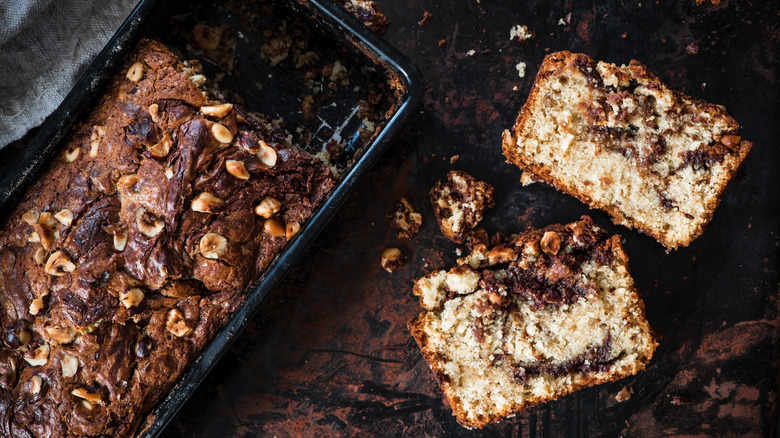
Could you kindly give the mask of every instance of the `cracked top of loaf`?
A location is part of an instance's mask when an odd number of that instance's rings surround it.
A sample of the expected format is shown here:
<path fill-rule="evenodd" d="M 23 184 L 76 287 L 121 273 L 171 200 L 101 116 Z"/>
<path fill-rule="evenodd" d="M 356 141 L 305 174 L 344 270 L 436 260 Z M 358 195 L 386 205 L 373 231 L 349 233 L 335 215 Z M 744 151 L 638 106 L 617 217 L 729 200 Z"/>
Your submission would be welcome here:
<path fill-rule="evenodd" d="M 333 174 L 325 164 L 292 147 L 283 127 L 224 102 L 213 101 L 199 87 L 205 80 L 193 65 L 183 63 L 159 42 L 142 40 L 83 123 L 76 127 L 66 145 L 3 223 L 0 238 L 0 319 L 4 336 L 0 351 L 0 435 L 21 437 L 42 436 L 128 436 L 136 430 L 142 418 L 166 393 L 192 359 L 245 298 L 248 289 L 334 186 Z"/>

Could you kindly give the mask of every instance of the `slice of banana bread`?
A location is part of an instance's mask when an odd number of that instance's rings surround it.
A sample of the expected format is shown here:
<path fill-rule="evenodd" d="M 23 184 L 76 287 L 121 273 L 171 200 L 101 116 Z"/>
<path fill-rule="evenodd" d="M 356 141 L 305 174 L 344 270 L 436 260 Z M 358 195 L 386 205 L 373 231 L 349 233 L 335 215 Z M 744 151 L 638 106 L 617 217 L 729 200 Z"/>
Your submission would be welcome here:
<path fill-rule="evenodd" d="M 596 61 L 583 54 L 559 52 L 547 56 L 541 66 L 527 102 L 520 113 L 513 129 L 504 133 L 503 151 L 508 160 L 561 190 L 577 197 L 591 207 L 607 211 L 616 223 L 635 228 L 655 238 L 670 250 L 688 245 L 702 233 L 719 202 L 724 190 L 753 144 L 737 136 L 739 125 L 722 107 L 703 102 L 669 89 L 636 60 L 623 67 Z"/>
<path fill-rule="evenodd" d="M 581 220 L 567 225 L 553 225 L 541 230 L 530 230 L 490 249 L 480 243 L 450 271 L 435 271 L 415 281 L 414 291 L 426 310 L 410 323 L 412 333 L 447 397 L 459 422 L 468 428 L 481 427 L 541 402 L 552 400 L 581 388 L 619 379 L 642 371 L 651 358 L 657 345 L 645 317 L 644 306 L 632 280 L 618 235 L 608 237 L 584 215 Z"/>

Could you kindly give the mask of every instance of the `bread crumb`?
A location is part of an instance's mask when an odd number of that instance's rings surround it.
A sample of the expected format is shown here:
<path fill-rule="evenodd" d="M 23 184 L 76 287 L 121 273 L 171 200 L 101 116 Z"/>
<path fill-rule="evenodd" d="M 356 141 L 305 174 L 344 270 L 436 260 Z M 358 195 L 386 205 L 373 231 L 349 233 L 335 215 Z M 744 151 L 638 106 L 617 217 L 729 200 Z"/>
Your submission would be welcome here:
<path fill-rule="evenodd" d="M 515 85 L 512 90 L 514 91 L 518 91 L 520 89 Z"/>
<path fill-rule="evenodd" d="M 446 44 L 446 40 L 445 39 L 441 39 L 438 43 L 439 48 L 440 47 L 442 47 Z"/>
<path fill-rule="evenodd" d="M 556 23 L 560 26 L 565 26 L 567 24 L 565 20 L 563 19 L 565 18 L 559 18 L 558 23 Z"/>
<path fill-rule="evenodd" d="M 474 51 L 476 50 L 472 49 L 467 52 L 466 53 L 467 56 L 474 56 L 476 52 Z"/>
<path fill-rule="evenodd" d="M 532 173 L 525 171 L 523 171 L 520 179 L 522 186 L 527 186 L 536 182 L 538 182 L 537 181 Z"/>
<path fill-rule="evenodd" d="M 522 62 L 519 62 L 516 66 L 520 78 L 524 78 L 525 77 L 526 67 L 526 63 Z"/>
<path fill-rule="evenodd" d="M 620 392 L 618 392 L 615 396 L 616 401 L 618 402 L 622 402 L 626 401 L 630 398 L 632 394 L 632 390 L 630 390 L 625 387 L 623 387 Z"/>
<path fill-rule="evenodd" d="M 459 158 L 459 155 L 452 155 L 454 156 L 450 157 L 450 161 L 449 159 L 450 164 L 454 164 Z"/>
<path fill-rule="evenodd" d="M 519 42 L 524 42 L 529 39 L 533 37 L 533 33 L 524 25 L 517 25 L 510 29 L 510 41 L 517 37 Z"/>
<path fill-rule="evenodd" d="M 428 12 L 429 11 L 424 11 L 423 17 L 418 23 L 420 27 L 425 27 L 429 22 L 433 15 Z"/>

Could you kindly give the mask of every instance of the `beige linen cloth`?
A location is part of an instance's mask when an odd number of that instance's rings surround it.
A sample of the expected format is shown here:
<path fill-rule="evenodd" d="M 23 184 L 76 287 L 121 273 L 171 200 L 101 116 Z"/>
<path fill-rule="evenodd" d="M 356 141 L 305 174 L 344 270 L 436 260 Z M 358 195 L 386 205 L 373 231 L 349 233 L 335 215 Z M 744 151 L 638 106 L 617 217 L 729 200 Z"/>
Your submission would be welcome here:
<path fill-rule="evenodd" d="M 136 6 L 139 0 L 0 0 L 0 148 L 24 136 L 30 129 L 39 125 L 57 108 L 89 64 L 97 55 Z"/>

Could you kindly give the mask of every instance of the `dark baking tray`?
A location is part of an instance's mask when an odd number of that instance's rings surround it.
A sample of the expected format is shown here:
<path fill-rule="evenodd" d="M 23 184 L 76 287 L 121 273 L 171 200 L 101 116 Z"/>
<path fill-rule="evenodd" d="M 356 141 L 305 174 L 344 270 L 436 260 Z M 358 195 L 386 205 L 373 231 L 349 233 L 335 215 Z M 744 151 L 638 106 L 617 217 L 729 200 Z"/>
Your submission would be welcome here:
<path fill-rule="evenodd" d="M 280 281 L 336 211 L 360 179 L 374 164 L 388 147 L 402 125 L 418 106 L 423 94 L 422 76 L 412 62 L 330 0 L 285 0 L 293 13 L 306 20 L 312 31 L 354 59 L 358 59 L 376 75 L 383 76 L 394 99 L 380 116 L 373 135 L 341 164 L 342 172 L 338 185 L 290 243 L 276 258 L 248 294 L 245 302 L 225 324 L 206 347 L 188 367 L 164 400 L 158 404 L 139 429 L 138 436 L 146 438 L 155 437 L 161 432 L 254 315 L 268 294 Z M 3 151 L 4 162 L 0 164 L 0 220 L 7 214 L 25 191 L 46 167 L 48 160 L 67 137 L 70 129 L 85 114 L 107 84 L 118 66 L 140 37 L 149 34 L 151 26 L 161 26 L 158 11 L 178 2 L 160 2 L 156 0 L 142 0 L 107 45 L 88 68 L 59 107 L 44 123 L 26 147 L 16 151 Z M 248 105 L 249 110 L 263 110 Z"/>

